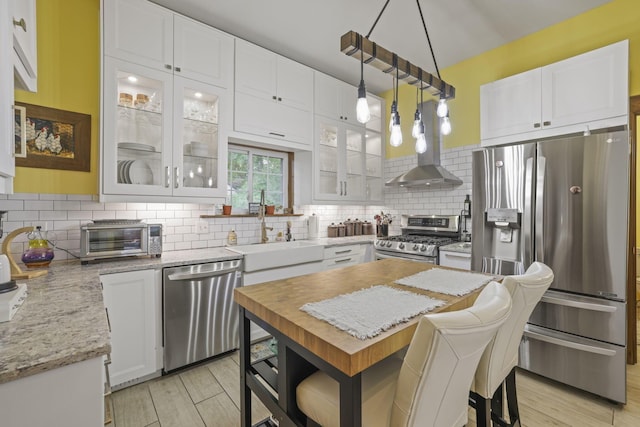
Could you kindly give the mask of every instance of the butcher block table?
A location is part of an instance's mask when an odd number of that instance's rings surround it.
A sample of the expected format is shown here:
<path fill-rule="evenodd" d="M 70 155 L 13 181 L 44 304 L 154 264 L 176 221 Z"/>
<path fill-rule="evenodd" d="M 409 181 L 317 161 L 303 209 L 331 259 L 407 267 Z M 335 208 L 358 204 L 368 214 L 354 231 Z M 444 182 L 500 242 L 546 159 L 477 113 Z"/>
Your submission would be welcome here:
<path fill-rule="evenodd" d="M 460 310 L 472 305 L 482 288 L 461 297 L 437 293 L 395 284 L 395 280 L 437 267 L 432 264 L 395 259 L 387 259 L 343 268 L 259 284 L 236 289 L 234 296 L 240 308 L 241 423 L 242 427 L 251 427 L 251 390 L 255 393 L 279 422 L 280 427 L 305 425 L 305 417 L 296 406 L 295 386 L 318 368 L 340 382 L 340 418 L 342 426 L 361 427 L 361 374 L 364 370 L 408 345 L 412 338 L 420 316 L 416 316 L 406 323 L 401 323 L 373 338 L 361 340 L 299 309 L 306 303 L 317 302 L 377 285 L 383 285 L 447 301 L 445 305 L 434 309 L 430 313 Z M 252 364 L 250 357 L 250 343 L 249 320 L 254 322 L 278 339 L 278 356 Z"/>

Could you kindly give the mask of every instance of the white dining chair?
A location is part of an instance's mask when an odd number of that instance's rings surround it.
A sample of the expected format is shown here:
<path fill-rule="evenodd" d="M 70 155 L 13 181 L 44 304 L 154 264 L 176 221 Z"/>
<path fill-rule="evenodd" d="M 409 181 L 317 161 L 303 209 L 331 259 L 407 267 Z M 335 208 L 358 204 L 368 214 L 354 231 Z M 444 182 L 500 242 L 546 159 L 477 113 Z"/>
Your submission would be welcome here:
<path fill-rule="evenodd" d="M 479 360 L 486 346 L 494 336 L 497 329 L 507 319 L 511 309 L 511 298 L 506 288 L 497 282 L 490 282 L 481 292 L 473 306 L 463 310 L 425 315 L 420 320 L 404 360 L 391 356 L 365 370 L 362 374 L 362 427 L 398 427 L 461 426 L 467 423 L 468 405 L 468 392 Z M 339 427 L 339 383 L 324 373 L 318 370 L 299 384 L 296 391 L 298 408 L 309 418 L 323 427 Z"/>
<path fill-rule="evenodd" d="M 525 325 L 535 307 L 551 284 L 554 277 L 552 270 L 544 264 L 539 262 L 534 262 L 523 275 L 507 276 L 501 281 L 511 294 L 513 305 L 511 313 L 507 320 L 498 330 L 495 337 L 488 345 L 483 354 L 478 366 L 470 394 L 469 403 L 476 411 L 477 427 L 483 427 L 491 426 L 493 422 L 502 426 L 513 426 L 519 423 L 515 377 L 515 370 L 518 360 L 518 349 L 523 333 Z M 503 383 L 506 387 L 507 404 L 509 415 L 509 422 L 503 418 Z"/>

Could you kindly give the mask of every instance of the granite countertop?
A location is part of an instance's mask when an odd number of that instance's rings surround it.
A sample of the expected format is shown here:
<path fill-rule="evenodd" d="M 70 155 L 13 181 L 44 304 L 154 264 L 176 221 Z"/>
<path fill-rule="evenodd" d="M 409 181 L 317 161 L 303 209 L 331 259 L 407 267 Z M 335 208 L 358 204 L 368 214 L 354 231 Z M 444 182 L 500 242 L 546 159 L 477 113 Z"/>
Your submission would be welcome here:
<path fill-rule="evenodd" d="M 108 354 L 111 350 L 110 337 L 103 301 L 99 275 L 113 273 L 242 258 L 220 247 L 194 250 L 165 252 L 161 258 L 136 258 L 99 262 L 83 266 L 78 261 L 53 263 L 49 266 L 47 275 L 29 280 L 18 280 L 18 283 L 26 283 L 28 296 L 11 321 L 0 323 L 0 384 L 46 371 Z"/>
<path fill-rule="evenodd" d="M 471 243 L 469 242 L 458 242 L 447 245 L 446 245 L 439 247 L 439 250 L 442 251 L 457 252 L 462 253 L 471 254 Z"/>

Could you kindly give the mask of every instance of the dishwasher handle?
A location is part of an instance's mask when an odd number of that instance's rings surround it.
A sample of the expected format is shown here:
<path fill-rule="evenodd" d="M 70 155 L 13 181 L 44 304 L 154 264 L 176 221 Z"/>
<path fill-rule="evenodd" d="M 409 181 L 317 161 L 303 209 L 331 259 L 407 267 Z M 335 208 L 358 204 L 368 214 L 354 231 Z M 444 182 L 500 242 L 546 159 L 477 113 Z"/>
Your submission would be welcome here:
<path fill-rule="evenodd" d="M 188 268 L 179 268 L 176 272 L 168 274 L 166 277 L 171 281 L 188 280 L 203 278 L 207 278 L 219 276 L 238 271 L 240 266 L 240 260 L 235 260 L 231 261 L 228 261 L 192 266 Z"/>

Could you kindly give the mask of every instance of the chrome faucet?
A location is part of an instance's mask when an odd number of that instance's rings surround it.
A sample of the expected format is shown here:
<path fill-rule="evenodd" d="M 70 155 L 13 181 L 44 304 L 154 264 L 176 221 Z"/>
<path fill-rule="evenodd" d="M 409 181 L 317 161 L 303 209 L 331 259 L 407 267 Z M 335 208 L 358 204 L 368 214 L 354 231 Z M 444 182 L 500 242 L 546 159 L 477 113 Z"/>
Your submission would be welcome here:
<path fill-rule="evenodd" d="M 264 189 L 262 189 L 261 194 L 259 214 L 259 218 L 261 219 L 261 243 L 267 243 L 269 239 L 267 235 L 267 230 L 272 231 L 274 227 L 266 227 L 265 220 L 265 215 L 266 209 Z"/>

